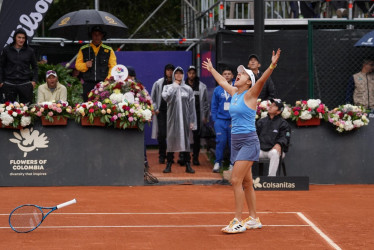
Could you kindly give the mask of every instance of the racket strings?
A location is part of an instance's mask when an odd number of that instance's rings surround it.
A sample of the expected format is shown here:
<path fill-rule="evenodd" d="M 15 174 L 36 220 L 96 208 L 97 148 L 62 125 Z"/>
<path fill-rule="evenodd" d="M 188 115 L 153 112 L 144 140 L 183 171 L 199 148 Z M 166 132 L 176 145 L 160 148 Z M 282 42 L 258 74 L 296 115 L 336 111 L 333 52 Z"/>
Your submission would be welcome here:
<path fill-rule="evenodd" d="M 43 212 L 38 208 L 34 206 L 22 206 L 14 211 L 10 217 L 10 224 L 16 231 L 21 232 L 27 232 L 33 229 L 39 225 L 42 220 L 43 216 Z"/>

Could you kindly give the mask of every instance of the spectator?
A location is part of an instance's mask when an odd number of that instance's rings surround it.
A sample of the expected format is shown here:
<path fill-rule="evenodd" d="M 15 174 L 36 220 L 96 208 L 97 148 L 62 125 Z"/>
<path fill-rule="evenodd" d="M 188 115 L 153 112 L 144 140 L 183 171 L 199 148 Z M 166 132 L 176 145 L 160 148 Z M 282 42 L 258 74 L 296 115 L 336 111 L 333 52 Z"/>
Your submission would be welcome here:
<path fill-rule="evenodd" d="M 339 18 L 346 17 L 348 17 L 348 10 L 347 5 L 348 1 L 331 1 L 331 3 L 336 12 L 336 16 Z"/>
<path fill-rule="evenodd" d="M 225 149 L 227 144 L 229 149 L 231 148 L 231 117 L 229 113 L 229 108 L 231 100 L 231 97 L 219 84 L 214 90 L 211 102 L 211 113 L 212 119 L 214 123 L 214 127 L 216 135 L 216 143 L 215 158 L 216 158 L 214 163 L 213 172 L 218 173 L 221 167 Z M 230 85 L 233 85 L 233 79 L 234 77 L 232 69 L 227 67 L 222 70 L 222 75 Z M 230 163 L 230 169 L 232 166 Z"/>
<path fill-rule="evenodd" d="M 173 72 L 175 68 L 173 64 L 167 64 L 164 69 L 164 76 L 156 81 L 152 86 L 151 95 L 152 100 L 155 114 L 153 117 L 152 130 L 152 138 L 158 140 L 159 150 L 159 163 L 164 164 L 166 157 L 166 146 L 167 148 L 166 139 L 167 132 L 166 134 L 167 116 L 167 105 L 166 101 L 162 97 L 162 93 L 164 86 L 171 84 L 173 80 L 172 79 Z"/>
<path fill-rule="evenodd" d="M 185 162 L 187 173 L 195 173 L 190 164 L 190 147 L 189 134 L 191 129 L 196 131 L 196 115 L 193 90 L 185 84 L 184 80 L 183 70 L 181 67 L 177 67 L 173 73 L 173 83 L 165 86 L 162 93 L 162 97 L 167 103 L 167 165 L 163 172 L 166 173 L 170 173 L 174 157 L 174 152 L 183 152 L 183 158 Z"/>
<path fill-rule="evenodd" d="M 366 5 L 366 2 L 370 2 L 370 0 L 366 1 L 362 1 L 362 0 L 360 1 L 356 1 L 354 2 L 357 7 L 359 7 L 363 13 L 365 18 L 368 18 L 369 16 L 369 10 Z"/>
<path fill-rule="evenodd" d="M 38 94 L 37 103 L 47 102 L 58 101 L 67 101 L 67 90 L 65 86 L 59 83 L 57 74 L 56 72 L 52 70 L 48 70 L 46 73 L 46 83 L 39 86 L 38 89 Z"/>
<path fill-rule="evenodd" d="M 291 14 L 293 18 L 319 18 L 320 16 L 321 1 L 315 1 L 317 0 L 313 1 L 291 1 L 289 2 Z"/>
<path fill-rule="evenodd" d="M 346 103 L 352 103 L 355 105 L 362 105 L 369 109 L 374 109 L 374 74 L 372 73 L 374 69 L 374 59 L 364 59 L 363 62 L 361 71 L 351 76 L 348 83 L 346 99 Z"/>
<path fill-rule="evenodd" d="M 96 26 L 91 29 L 90 34 L 92 39 L 91 43 L 85 45 L 80 48 L 76 61 L 76 69 L 82 72 L 82 77 L 84 81 L 83 86 L 83 100 L 86 102 L 88 99 L 88 94 L 94 87 L 97 83 L 105 80 L 106 78 L 111 76 L 111 69 L 117 64 L 116 57 L 112 48 L 102 43 L 102 39 L 104 38 L 106 34 L 100 26 Z"/>
<path fill-rule="evenodd" d="M 207 88 L 205 84 L 201 82 L 197 76 L 195 66 L 190 65 L 187 74 L 187 83 L 193 90 L 195 102 L 196 117 L 196 121 L 197 129 L 193 131 L 193 165 L 200 165 L 199 160 L 199 154 L 201 145 L 200 140 L 201 130 L 202 126 L 208 122 L 209 114 L 209 104 L 208 99 Z"/>
<path fill-rule="evenodd" d="M 258 98 L 262 100 L 267 100 L 275 97 L 275 87 L 271 77 L 269 77 L 266 82 Z M 255 75 L 256 79 L 259 79 L 264 74 L 258 70 L 261 66 L 259 58 L 256 54 L 251 54 L 249 57 L 248 67 Z"/>
<path fill-rule="evenodd" d="M 33 101 L 33 89 L 36 85 L 38 78 L 38 70 L 37 61 L 33 49 L 28 46 L 26 32 L 22 29 L 17 29 L 13 36 L 13 42 L 8 46 L 3 49 L 0 58 L 0 89 L 2 96 L 3 102 L 8 101 L 15 102 L 19 97 L 19 102 L 26 104 L 31 104 Z"/>
<path fill-rule="evenodd" d="M 260 143 L 260 158 L 268 158 L 270 159 L 268 176 L 276 176 L 279 164 L 281 152 L 282 152 L 282 158 L 284 158 L 285 154 L 288 150 L 288 146 L 290 138 L 290 128 L 288 122 L 282 118 L 281 113 L 283 112 L 284 106 L 280 99 L 270 99 L 271 104 L 268 110 L 268 116 L 262 119 L 259 119 L 256 124 L 256 129 Z"/>

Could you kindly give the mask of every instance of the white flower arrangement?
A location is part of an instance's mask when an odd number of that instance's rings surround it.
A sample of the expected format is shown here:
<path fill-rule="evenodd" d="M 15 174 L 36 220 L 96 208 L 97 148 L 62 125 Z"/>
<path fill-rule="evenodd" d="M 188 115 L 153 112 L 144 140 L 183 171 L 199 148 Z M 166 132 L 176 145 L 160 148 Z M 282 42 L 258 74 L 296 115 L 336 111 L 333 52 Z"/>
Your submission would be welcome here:
<path fill-rule="evenodd" d="M 340 133 L 354 130 L 366 125 L 368 125 L 369 121 L 368 116 L 366 110 L 363 106 L 356 106 L 349 104 L 345 104 L 347 105 L 342 105 L 328 112 L 328 121 L 336 127 L 336 131 L 340 132 Z"/>

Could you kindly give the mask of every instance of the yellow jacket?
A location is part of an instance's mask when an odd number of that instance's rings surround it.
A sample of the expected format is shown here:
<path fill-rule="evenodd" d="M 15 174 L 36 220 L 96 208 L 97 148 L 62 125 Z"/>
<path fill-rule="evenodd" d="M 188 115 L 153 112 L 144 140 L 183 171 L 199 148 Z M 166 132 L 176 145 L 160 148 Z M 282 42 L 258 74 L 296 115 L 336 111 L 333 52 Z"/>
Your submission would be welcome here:
<path fill-rule="evenodd" d="M 86 72 L 88 69 L 83 59 L 83 54 L 81 49 L 80 49 L 77 57 L 75 66 L 78 71 L 82 72 Z M 108 63 L 108 76 L 106 77 L 110 77 L 111 75 L 111 69 L 116 65 L 117 65 L 116 57 L 114 52 L 112 48 L 110 54 L 110 55 Z M 96 56 L 98 52 L 103 43 L 96 47 L 93 43 L 90 43 L 90 45 L 95 54 Z"/>

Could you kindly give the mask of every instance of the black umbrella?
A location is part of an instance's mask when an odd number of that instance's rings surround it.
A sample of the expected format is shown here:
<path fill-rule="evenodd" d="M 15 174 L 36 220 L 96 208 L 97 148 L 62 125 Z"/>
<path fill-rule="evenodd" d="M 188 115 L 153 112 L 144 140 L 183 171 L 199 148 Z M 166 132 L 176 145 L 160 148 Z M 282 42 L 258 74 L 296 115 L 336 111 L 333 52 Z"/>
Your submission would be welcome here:
<path fill-rule="evenodd" d="M 88 9 L 86 10 L 81 10 L 68 13 L 63 16 L 56 21 L 49 29 L 53 36 L 65 38 L 71 40 L 84 40 L 91 39 L 89 32 L 93 26 L 101 26 L 106 33 L 106 38 L 121 38 L 125 37 L 126 33 L 127 27 L 123 22 L 113 15 L 109 13 L 103 11 L 99 11 L 92 9 Z"/>

